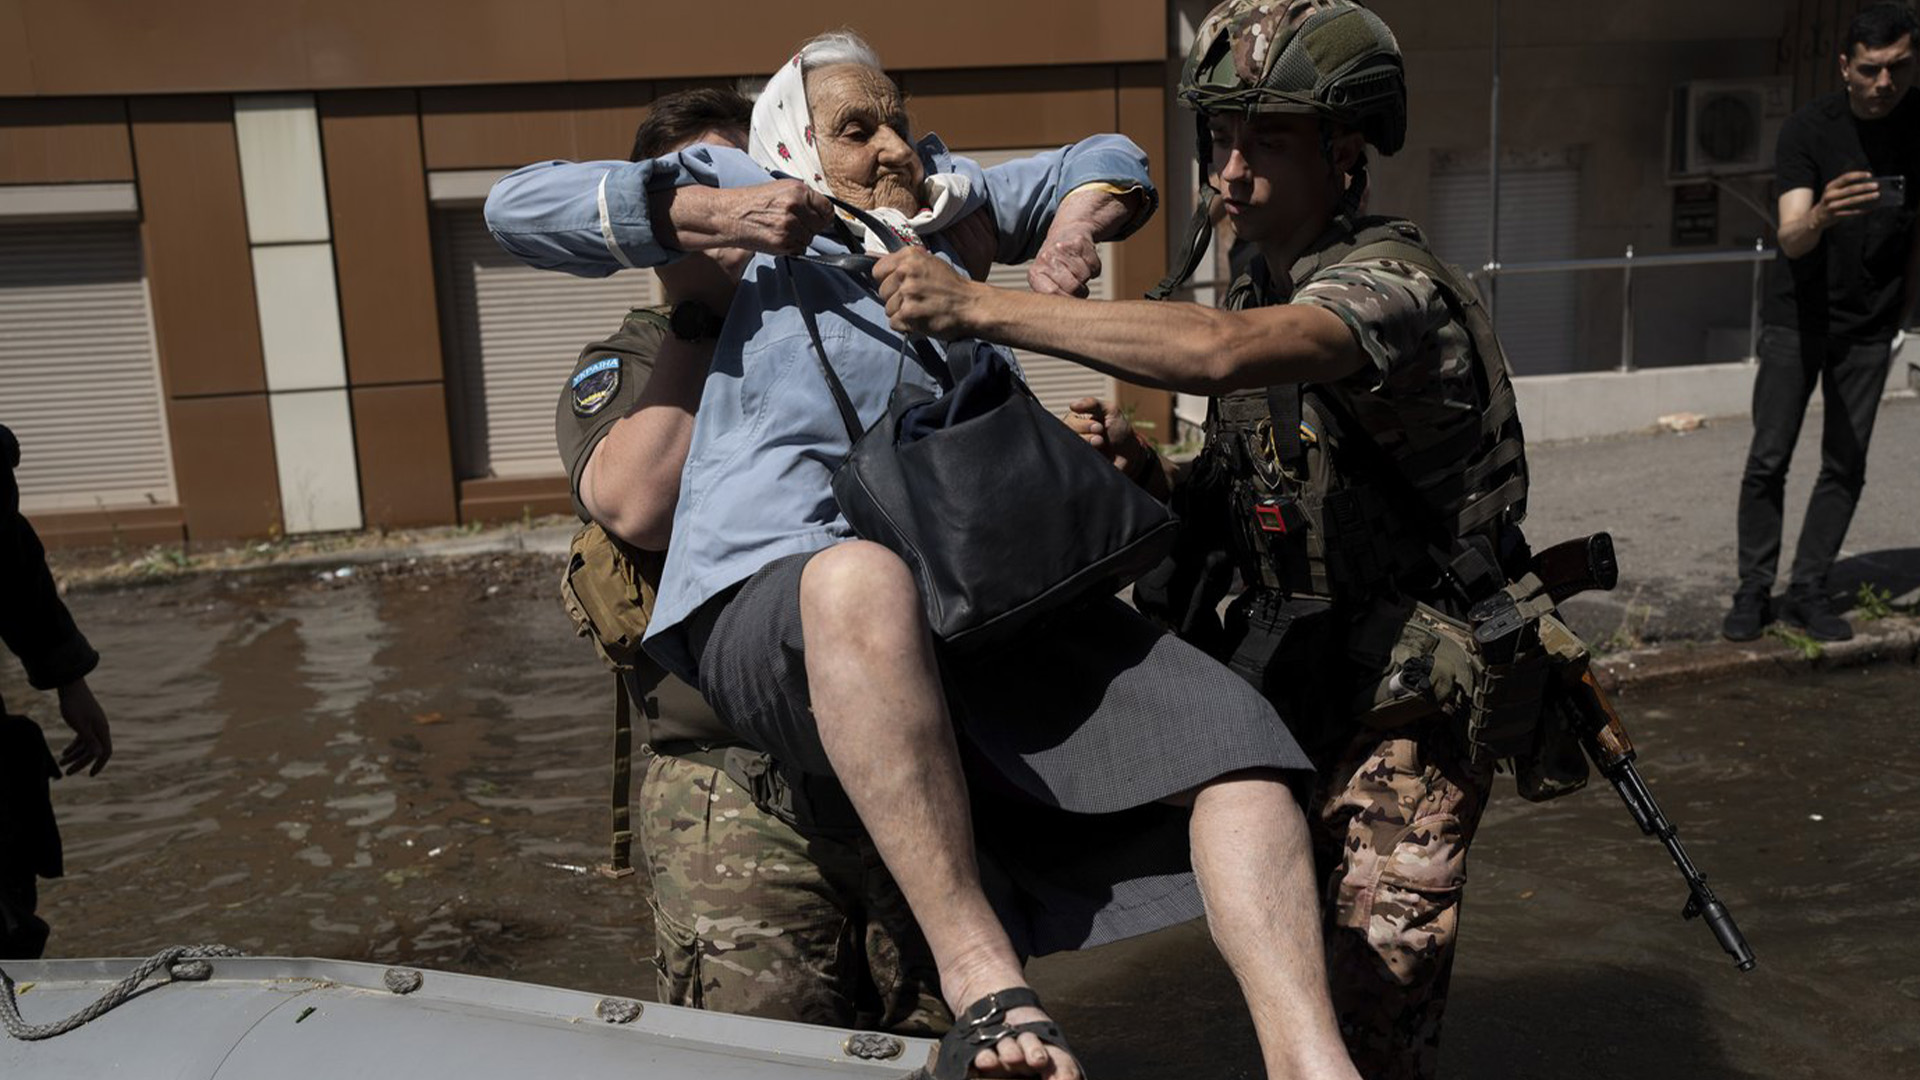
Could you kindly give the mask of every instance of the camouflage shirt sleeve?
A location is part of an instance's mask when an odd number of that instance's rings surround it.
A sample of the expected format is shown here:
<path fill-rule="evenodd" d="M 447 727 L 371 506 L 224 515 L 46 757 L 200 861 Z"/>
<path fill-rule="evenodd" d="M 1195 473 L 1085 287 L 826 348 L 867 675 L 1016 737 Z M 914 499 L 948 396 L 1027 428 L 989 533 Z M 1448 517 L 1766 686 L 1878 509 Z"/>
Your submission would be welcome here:
<path fill-rule="evenodd" d="M 1378 259 L 1337 265 L 1319 273 L 1296 292 L 1291 302 L 1321 307 L 1335 314 L 1347 325 L 1373 369 L 1370 375 L 1355 375 L 1375 390 L 1404 379 L 1407 367 L 1441 351 L 1436 341 L 1454 320 L 1441 288 L 1428 273 L 1399 260 Z"/>

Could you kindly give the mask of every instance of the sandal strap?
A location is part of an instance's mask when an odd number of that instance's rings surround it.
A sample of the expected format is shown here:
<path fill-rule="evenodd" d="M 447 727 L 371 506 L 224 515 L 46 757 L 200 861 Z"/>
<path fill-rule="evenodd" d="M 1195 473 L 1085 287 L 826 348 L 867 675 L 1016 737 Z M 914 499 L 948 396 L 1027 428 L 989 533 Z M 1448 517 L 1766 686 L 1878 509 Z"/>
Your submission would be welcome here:
<path fill-rule="evenodd" d="M 934 1080 L 965 1080 L 975 1055 L 981 1050 L 993 1046 L 1003 1039 L 1021 1034 L 1032 1034 L 1044 1043 L 1071 1051 L 1057 1024 L 1049 1019 L 1018 1024 L 1007 1024 L 1005 1017 L 1010 1008 L 1041 1007 L 1038 994 L 1028 988 L 1011 988 L 981 998 L 966 1009 L 939 1041 L 933 1066 L 925 1073 Z"/>
<path fill-rule="evenodd" d="M 976 1027 L 1002 1018 L 1009 1009 L 1026 1007 L 1041 1008 L 1040 997 L 1029 987 L 1015 987 L 992 993 L 972 1003 L 955 1022 L 956 1026 Z"/>

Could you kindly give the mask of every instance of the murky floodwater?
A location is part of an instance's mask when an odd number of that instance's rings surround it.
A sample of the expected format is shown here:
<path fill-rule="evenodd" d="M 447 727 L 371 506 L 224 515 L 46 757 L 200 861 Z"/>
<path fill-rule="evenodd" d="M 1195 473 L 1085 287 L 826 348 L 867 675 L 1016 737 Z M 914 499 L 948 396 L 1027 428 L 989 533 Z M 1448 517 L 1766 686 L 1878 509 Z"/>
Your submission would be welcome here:
<path fill-rule="evenodd" d="M 107 660 L 92 681 L 113 717 L 117 756 L 102 777 L 56 784 L 70 873 L 43 890 L 53 956 L 142 955 L 172 943 L 222 942 L 252 951 L 406 963 L 651 998 L 650 934 L 641 884 L 589 872 L 605 855 L 610 686 L 555 604 L 549 561 L 483 560 L 360 568 L 345 579 L 287 570 L 77 595 L 69 603 Z M 1741 1077 L 1920 1076 L 1920 773 L 1914 739 L 1920 671 L 1902 667 L 1784 677 L 1624 697 L 1650 785 L 1752 940 L 1761 967 L 1740 976 L 1701 925 L 1678 919 L 1685 892 L 1657 843 L 1642 837 L 1605 786 L 1547 805 L 1526 805 L 1503 784 L 1476 845 L 1446 1042 L 1448 1076 Z M 1035 979 L 1100 1078 L 1259 1075 L 1236 990 L 1196 926 L 1037 965 Z M 58 725 L 11 665 L 0 676 L 8 703 Z"/>

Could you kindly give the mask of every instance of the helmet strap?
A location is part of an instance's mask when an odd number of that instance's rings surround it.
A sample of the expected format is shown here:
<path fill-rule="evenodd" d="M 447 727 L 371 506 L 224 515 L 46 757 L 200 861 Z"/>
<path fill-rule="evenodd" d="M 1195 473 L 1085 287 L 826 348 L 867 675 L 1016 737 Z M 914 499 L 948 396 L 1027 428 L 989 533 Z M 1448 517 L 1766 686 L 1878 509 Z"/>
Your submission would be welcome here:
<path fill-rule="evenodd" d="M 1164 300 L 1194 275 L 1207 250 L 1212 232 L 1212 210 L 1217 194 L 1211 186 L 1203 183 L 1198 192 L 1194 215 L 1190 221 L 1184 245 L 1167 276 L 1145 295 L 1151 300 Z"/>
<path fill-rule="evenodd" d="M 1342 173 L 1335 159 L 1333 122 L 1323 116 L 1318 123 L 1323 156 L 1328 165 L 1330 177 L 1343 185 L 1335 215 L 1337 219 L 1350 219 L 1358 214 L 1369 183 L 1367 159 L 1364 148 L 1350 170 Z"/>

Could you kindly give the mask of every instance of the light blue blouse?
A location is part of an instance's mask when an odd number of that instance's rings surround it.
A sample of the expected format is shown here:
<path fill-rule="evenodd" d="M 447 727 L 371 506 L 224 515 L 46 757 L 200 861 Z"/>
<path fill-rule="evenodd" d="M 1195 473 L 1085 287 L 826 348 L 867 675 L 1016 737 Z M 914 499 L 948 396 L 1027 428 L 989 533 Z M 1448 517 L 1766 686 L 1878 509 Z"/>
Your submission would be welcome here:
<path fill-rule="evenodd" d="M 684 641 L 684 622 L 701 604 L 778 557 L 822 549 L 853 536 L 831 493 L 831 476 L 850 449 L 849 438 L 818 365 L 792 291 L 777 259 L 760 254 L 748 264 L 719 339 L 697 417 L 646 648 L 669 670 L 697 685 L 696 661 Z M 599 278 L 622 268 L 661 266 L 682 256 L 655 239 L 649 213 L 649 192 L 696 183 L 730 188 L 767 182 L 771 177 L 745 154 L 728 148 L 701 146 L 643 163 L 550 161 L 521 168 L 495 184 L 484 208 L 489 228 L 503 248 L 530 265 Z M 999 230 L 998 263 L 1020 264 L 1034 257 L 1063 198 L 1080 186 L 1097 182 L 1154 193 L 1143 152 L 1125 137 L 1103 134 L 1057 150 L 983 170 L 927 135 L 918 146 L 929 172 L 957 172 L 973 181 L 968 206 L 987 205 Z M 868 283 L 839 270 L 796 261 L 792 269 L 800 300 L 815 313 L 825 350 L 865 424 L 882 415 L 898 370 L 901 341 Z M 909 351 L 903 381 L 938 388 Z M 931 251 L 957 265 L 951 248 L 937 235 L 928 239 Z M 822 254 L 846 249 L 824 238 L 813 245 Z"/>

